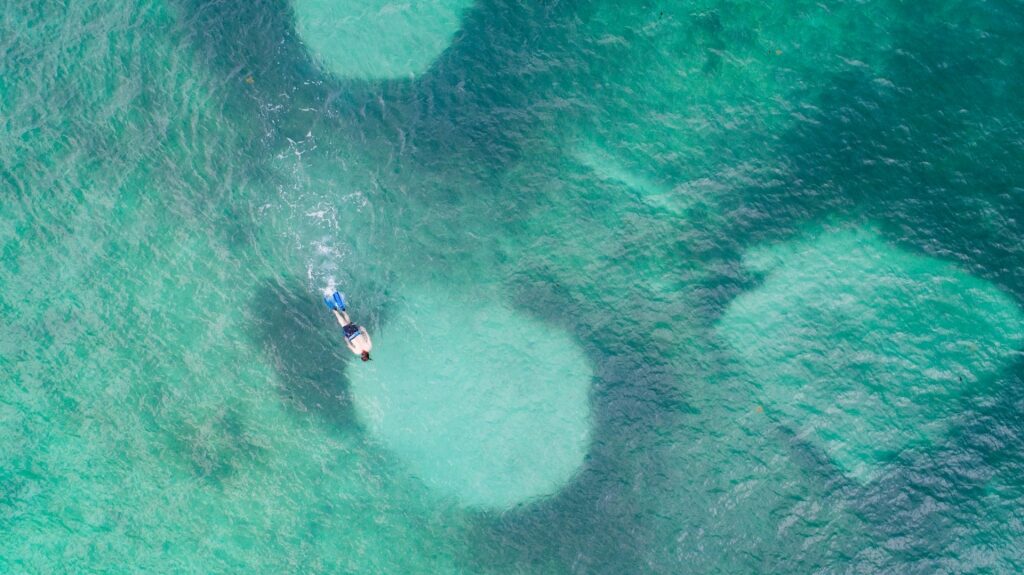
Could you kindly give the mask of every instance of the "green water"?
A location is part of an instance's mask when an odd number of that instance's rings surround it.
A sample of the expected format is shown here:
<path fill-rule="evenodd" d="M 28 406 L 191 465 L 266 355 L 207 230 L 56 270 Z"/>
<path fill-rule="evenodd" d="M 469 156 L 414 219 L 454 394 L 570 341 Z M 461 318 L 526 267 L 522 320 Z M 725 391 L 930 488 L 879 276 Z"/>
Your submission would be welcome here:
<path fill-rule="evenodd" d="M 10 0 L 0 10 L 0 573 L 1014 573 L 1024 569 L 1022 541 L 1024 270 L 1024 104 L 1024 7 L 1014 2 L 645 2 L 460 2 L 388 3 L 172 0 Z M 335 285 L 349 296 L 352 316 L 375 336 L 374 362 L 353 361 L 320 297 Z"/>

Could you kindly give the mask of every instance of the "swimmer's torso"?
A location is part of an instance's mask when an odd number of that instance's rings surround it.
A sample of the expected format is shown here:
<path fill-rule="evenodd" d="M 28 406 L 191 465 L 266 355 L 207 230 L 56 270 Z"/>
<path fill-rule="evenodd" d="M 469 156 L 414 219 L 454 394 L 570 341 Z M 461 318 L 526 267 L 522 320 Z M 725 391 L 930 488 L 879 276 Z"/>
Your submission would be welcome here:
<path fill-rule="evenodd" d="M 365 328 L 352 322 L 346 312 L 335 310 L 334 312 L 337 320 L 342 327 L 347 346 L 354 354 L 359 355 L 372 350 L 372 342 Z"/>
<path fill-rule="evenodd" d="M 359 326 L 353 323 L 343 326 L 343 328 L 348 345 L 351 350 L 359 356 L 364 352 L 369 352 L 372 348 L 372 342 L 366 330 L 363 326 Z"/>

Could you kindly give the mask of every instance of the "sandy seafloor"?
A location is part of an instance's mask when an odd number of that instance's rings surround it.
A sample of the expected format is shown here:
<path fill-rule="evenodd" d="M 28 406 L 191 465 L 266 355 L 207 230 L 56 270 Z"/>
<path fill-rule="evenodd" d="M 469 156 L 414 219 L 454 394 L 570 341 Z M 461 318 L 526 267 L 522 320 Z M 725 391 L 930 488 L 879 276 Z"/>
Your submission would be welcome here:
<path fill-rule="evenodd" d="M 1015 0 L 904 2 L 611 1 L 9 0 L 0 3 L 0 573 L 1020 573 L 1024 568 L 1024 73 L 1024 5 Z M 374 362 L 354 362 L 319 298 L 332 286 L 346 292 L 353 316 L 375 336 Z"/>

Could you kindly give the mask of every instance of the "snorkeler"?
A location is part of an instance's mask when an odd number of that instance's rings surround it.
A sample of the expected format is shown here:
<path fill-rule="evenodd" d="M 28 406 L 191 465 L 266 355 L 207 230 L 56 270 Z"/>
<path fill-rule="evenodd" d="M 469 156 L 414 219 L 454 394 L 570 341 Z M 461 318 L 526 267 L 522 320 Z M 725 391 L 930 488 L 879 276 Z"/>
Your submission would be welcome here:
<path fill-rule="evenodd" d="M 372 342 L 365 328 L 353 323 L 346 312 L 346 305 L 343 298 L 339 292 L 335 291 L 332 295 L 324 297 L 325 304 L 331 309 L 339 323 L 342 327 L 347 346 L 354 354 L 359 355 L 364 362 L 370 360 L 370 352 L 372 348 Z"/>

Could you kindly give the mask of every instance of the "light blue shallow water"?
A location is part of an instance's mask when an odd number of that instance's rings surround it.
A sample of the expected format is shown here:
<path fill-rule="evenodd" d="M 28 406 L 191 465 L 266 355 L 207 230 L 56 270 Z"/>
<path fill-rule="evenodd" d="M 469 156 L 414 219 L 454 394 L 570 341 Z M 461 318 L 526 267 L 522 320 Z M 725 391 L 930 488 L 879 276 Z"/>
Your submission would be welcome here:
<path fill-rule="evenodd" d="M 1018 2 L 648 2 L 386 2 L 139 0 L 133 2 L 10 0 L 0 13 L 0 573 L 509 573 L 1015 573 L 1024 568 L 1021 549 L 1024 272 L 1023 106 L 1024 7 Z M 319 298 L 331 286 L 346 291 L 353 316 L 375 336 L 374 363 L 354 362 Z"/>

